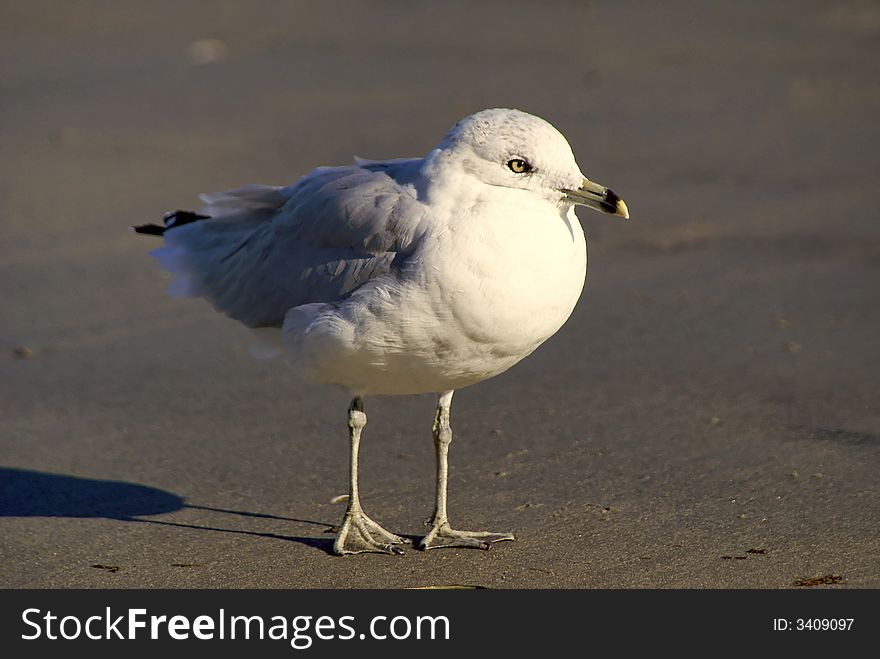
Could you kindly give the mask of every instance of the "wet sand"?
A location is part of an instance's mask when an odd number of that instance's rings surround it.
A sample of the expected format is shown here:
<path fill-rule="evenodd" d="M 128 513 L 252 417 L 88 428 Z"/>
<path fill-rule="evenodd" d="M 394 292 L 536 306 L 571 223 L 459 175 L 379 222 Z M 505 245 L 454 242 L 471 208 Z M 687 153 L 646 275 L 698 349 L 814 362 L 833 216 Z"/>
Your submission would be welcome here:
<path fill-rule="evenodd" d="M 0 10 L 0 293 L 0 587 L 408 587 L 449 584 L 501 587 L 880 587 L 880 507 L 876 490 L 880 444 L 880 228 L 877 205 L 880 9 L 866 2 L 737 3 L 736 7 L 701 3 L 494 2 L 435 5 L 384 2 L 293 6 L 287 3 L 4 3 Z M 591 246 L 586 291 L 566 327 L 509 373 L 455 394 L 449 511 L 458 527 L 516 531 L 519 540 L 482 551 L 452 550 L 338 558 L 328 554 L 345 506 L 329 502 L 346 491 L 345 396 L 299 384 L 283 364 L 251 360 L 248 332 L 199 301 L 173 301 L 164 294 L 167 279 L 147 253 L 156 243 L 128 233 L 127 225 L 155 220 L 167 209 L 194 207 L 196 194 L 252 182 L 287 184 L 319 164 L 424 154 L 460 116 L 493 105 L 518 107 L 549 119 L 569 138 L 584 173 L 621 193 L 632 212 L 630 223 L 579 210 Z M 368 422 L 362 448 L 362 488 L 367 511 L 390 529 L 416 537 L 432 508 L 432 398 L 367 399 Z"/>

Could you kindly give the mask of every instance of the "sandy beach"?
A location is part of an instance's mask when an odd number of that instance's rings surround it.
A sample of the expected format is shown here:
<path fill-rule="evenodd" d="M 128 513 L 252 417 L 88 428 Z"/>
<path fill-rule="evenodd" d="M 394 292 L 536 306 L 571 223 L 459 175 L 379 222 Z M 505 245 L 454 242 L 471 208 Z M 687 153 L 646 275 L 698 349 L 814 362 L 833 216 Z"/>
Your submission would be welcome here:
<path fill-rule="evenodd" d="M 461 585 L 495 588 L 880 588 L 880 224 L 878 215 L 880 7 L 868 2 L 735 3 L 491 2 L 476 3 L 359 3 L 203 2 L 3 2 L 0 9 L 0 588 L 390 588 Z M 288 184 L 317 166 L 425 154 L 460 117 L 487 107 L 516 107 L 547 118 L 567 137 L 584 173 L 616 190 L 630 206 L 630 222 L 578 209 L 589 243 L 589 275 L 583 296 L 566 326 L 535 353 L 504 375 L 455 393 L 449 507 L 454 525 L 516 532 L 518 539 L 485 551 L 457 550 L 335 557 L 329 551 L 345 505 L 330 502 L 347 490 L 346 396 L 341 392 L 300 384 L 282 362 L 251 359 L 249 331 L 200 302 L 167 297 L 168 278 L 148 254 L 158 241 L 128 233 L 129 225 L 155 221 L 168 209 L 198 207 L 197 194 L 251 183 Z M 389 529 L 414 537 L 422 534 L 433 503 L 432 397 L 369 398 L 361 459 L 362 496 L 369 513 Z"/>

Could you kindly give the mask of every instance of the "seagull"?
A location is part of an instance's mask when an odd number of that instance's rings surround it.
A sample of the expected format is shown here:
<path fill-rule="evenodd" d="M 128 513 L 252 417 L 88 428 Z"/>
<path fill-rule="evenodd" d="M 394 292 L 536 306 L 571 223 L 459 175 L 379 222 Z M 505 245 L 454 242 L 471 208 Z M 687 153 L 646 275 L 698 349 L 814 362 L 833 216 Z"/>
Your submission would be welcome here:
<path fill-rule="evenodd" d="M 352 399 L 348 408 L 350 461 L 348 505 L 332 549 L 339 555 L 373 552 L 397 554 L 411 541 L 385 529 L 363 511 L 358 489 L 358 458 L 361 436 L 366 424 L 365 395 L 437 394 L 433 426 L 436 467 L 436 499 L 428 532 L 417 545 L 422 550 L 449 547 L 489 548 L 493 543 L 515 539 L 512 533 L 457 530 L 450 525 L 447 509 L 448 453 L 453 437 L 449 415 L 454 391 L 505 372 L 556 333 L 572 313 L 586 281 L 586 239 L 573 208 L 578 204 L 628 220 L 628 209 L 620 196 L 582 175 L 566 138 L 546 120 L 516 109 L 487 109 L 461 119 L 425 157 L 374 161 L 359 158 L 351 166 L 319 167 L 287 187 L 256 185 L 200 196 L 205 205 L 198 212 L 179 210 L 165 214 L 163 224 L 131 227 L 139 233 L 164 237 L 164 246 L 151 253 L 173 277 L 169 291 L 175 297 L 200 297 L 255 332 L 254 355 L 263 358 L 282 356 L 307 380 L 342 387 Z"/>

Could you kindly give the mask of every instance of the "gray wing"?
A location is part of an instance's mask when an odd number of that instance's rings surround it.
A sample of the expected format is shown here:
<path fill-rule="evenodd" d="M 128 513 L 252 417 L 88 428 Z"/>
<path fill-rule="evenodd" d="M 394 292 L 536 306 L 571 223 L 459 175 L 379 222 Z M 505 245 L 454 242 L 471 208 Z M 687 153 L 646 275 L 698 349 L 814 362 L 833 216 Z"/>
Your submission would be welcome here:
<path fill-rule="evenodd" d="M 378 162 L 361 161 L 352 167 L 319 168 L 287 188 L 256 186 L 201 196 L 206 205 L 200 212 L 212 218 L 168 230 L 165 234 L 166 246 L 154 252 L 165 268 L 177 275 L 172 287 L 173 295 L 205 297 L 219 310 L 250 327 L 280 327 L 288 309 L 307 303 L 341 301 L 370 279 L 387 274 L 409 256 L 428 227 L 429 217 L 417 197 L 416 186 L 421 159 Z"/>

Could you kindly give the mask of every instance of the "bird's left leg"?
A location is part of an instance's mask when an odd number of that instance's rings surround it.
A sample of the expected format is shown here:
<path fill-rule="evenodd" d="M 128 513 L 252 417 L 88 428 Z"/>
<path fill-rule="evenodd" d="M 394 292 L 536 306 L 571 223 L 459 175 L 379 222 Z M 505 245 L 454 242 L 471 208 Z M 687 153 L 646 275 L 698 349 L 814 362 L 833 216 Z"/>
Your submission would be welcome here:
<path fill-rule="evenodd" d="M 400 537 L 388 531 L 367 516 L 362 509 L 359 497 L 358 480 L 358 458 L 361 433 L 366 424 L 362 397 L 355 397 L 350 404 L 348 425 L 351 443 L 350 464 L 350 491 L 347 511 L 334 544 L 334 552 L 339 555 L 369 552 L 400 554 L 404 551 L 397 545 L 410 544 L 409 540 Z"/>
<path fill-rule="evenodd" d="M 447 513 L 448 451 L 452 438 L 450 422 L 450 410 L 453 391 L 448 391 L 439 395 L 433 427 L 433 433 L 436 456 L 436 473 L 437 477 L 435 510 L 431 521 L 429 533 L 419 542 L 419 548 L 425 550 L 444 547 L 466 547 L 487 549 L 495 542 L 516 539 L 512 533 L 494 533 L 483 531 L 462 531 L 451 528 Z"/>

